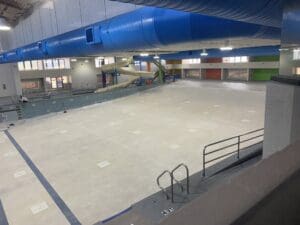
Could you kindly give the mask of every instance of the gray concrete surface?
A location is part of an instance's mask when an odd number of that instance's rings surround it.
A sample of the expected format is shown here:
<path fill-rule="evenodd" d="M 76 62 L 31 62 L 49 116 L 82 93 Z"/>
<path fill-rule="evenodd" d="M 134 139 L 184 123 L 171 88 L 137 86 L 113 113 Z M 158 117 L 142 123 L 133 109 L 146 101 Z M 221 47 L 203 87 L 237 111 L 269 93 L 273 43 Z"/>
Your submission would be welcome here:
<path fill-rule="evenodd" d="M 266 112 L 265 129 L 264 154 L 264 158 L 268 157 L 276 152 L 281 150 L 291 144 L 299 140 L 300 140 L 300 121 L 299 117 L 300 109 L 300 100 L 299 102 L 300 94 L 300 87 L 295 85 L 286 84 L 277 82 L 270 82 L 267 86 Z"/>
<path fill-rule="evenodd" d="M 230 179 L 224 181 L 216 187 L 211 189 L 189 204 L 185 206 L 163 221 L 160 225 L 180 225 L 184 224 L 193 225 L 199 225 L 200 220 L 201 224 L 210 225 L 228 225 L 234 222 L 267 196 L 280 185 L 282 184 L 300 169 L 300 153 L 299 149 L 300 143 L 299 141 L 263 160 L 245 170 L 238 175 Z M 268 216 L 264 214 L 266 219 L 270 216 L 278 219 L 278 210 L 282 213 L 287 211 L 291 207 L 291 211 L 295 212 L 294 203 L 290 201 L 291 205 L 287 207 L 288 199 L 292 194 L 286 194 L 285 202 L 277 202 L 279 205 L 279 209 L 272 211 Z M 262 221 L 262 223 L 251 223 L 257 225 L 264 224 L 279 224 L 286 225 L 285 221 L 291 221 L 282 219 L 274 223 L 274 219 Z M 285 211 L 281 209 L 286 206 Z M 299 224 L 295 222 L 291 224 Z M 296 210 L 299 212 L 299 208 Z M 266 210 L 262 213 L 266 213 Z M 239 225 L 244 223 L 238 223 Z"/>
<path fill-rule="evenodd" d="M 293 175 L 286 181 L 277 188 L 269 195 L 251 209 L 244 215 L 233 223 L 232 225 L 263 225 L 267 224 L 278 225 L 289 225 L 300 224 L 300 217 L 299 213 L 300 203 L 300 195 L 299 191 L 300 187 L 300 171 L 298 171 Z"/>
<path fill-rule="evenodd" d="M 263 127 L 264 119 L 265 85 L 257 83 L 245 83 L 181 81 L 170 85 L 157 88 L 131 96 L 105 103 L 70 111 L 66 114 L 55 114 L 20 122 L 10 132 L 43 174 L 82 223 L 89 225 L 105 219 L 118 212 L 127 208 L 132 204 L 158 191 L 155 182 L 156 177 L 165 169 L 171 169 L 181 162 L 187 163 L 192 173 L 202 170 L 202 149 L 205 144 L 245 132 Z M 28 182 L 23 184 L 23 192 L 18 192 L 19 187 L 12 184 L 17 181 L 13 178 L 13 172 L 5 173 L 8 167 L 13 171 L 29 169 L 18 155 L 6 158 L 2 145 L 6 145 L 7 151 L 15 152 L 10 143 L 0 143 L 1 155 L 1 173 L 7 174 L 1 177 L 0 197 L 6 211 L 8 220 L 14 225 L 45 224 L 31 221 L 36 219 L 35 215 L 22 213 L 37 202 L 47 202 L 49 208 L 37 215 L 43 219 L 58 225 L 67 223 L 61 213 L 57 212 L 56 207 L 33 175 Z M 20 198 L 28 193 L 32 194 L 32 199 Z M 5 192 L 9 186 L 12 193 L 17 192 L 18 196 Z M 23 163 L 24 168 L 19 169 L 18 160 Z M 3 191 L 6 197 L 2 199 Z M 23 204 L 16 204 L 19 200 Z M 32 174 L 28 170 L 28 176 Z"/>

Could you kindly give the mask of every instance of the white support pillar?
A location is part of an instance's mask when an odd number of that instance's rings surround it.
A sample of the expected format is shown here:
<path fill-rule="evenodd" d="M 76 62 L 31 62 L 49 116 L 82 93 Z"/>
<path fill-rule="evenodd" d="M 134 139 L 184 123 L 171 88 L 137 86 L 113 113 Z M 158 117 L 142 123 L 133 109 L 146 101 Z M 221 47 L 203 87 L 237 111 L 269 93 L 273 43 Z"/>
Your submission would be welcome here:
<path fill-rule="evenodd" d="M 267 87 L 266 106 L 265 130 L 264 145 L 264 158 L 268 157 L 276 152 L 281 150 L 300 139 L 300 79 L 296 80 L 293 76 L 293 78 L 283 78 L 283 80 L 278 82 L 273 81 L 268 83 Z"/>

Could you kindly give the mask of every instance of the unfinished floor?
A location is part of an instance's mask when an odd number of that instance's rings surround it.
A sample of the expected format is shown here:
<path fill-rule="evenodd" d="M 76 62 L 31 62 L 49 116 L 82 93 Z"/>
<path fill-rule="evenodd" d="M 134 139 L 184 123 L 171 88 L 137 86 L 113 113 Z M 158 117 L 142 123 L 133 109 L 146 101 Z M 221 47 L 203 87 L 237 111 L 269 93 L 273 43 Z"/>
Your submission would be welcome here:
<path fill-rule="evenodd" d="M 181 162 L 186 163 L 193 174 L 202 169 L 202 147 L 211 142 L 263 127 L 264 121 L 265 85 L 258 83 L 180 81 L 173 84 L 156 88 L 124 98 L 105 103 L 70 111 L 66 114 L 61 113 L 49 115 L 21 122 L 9 130 L 11 134 L 80 222 L 85 225 L 91 225 L 107 218 L 127 208 L 132 204 L 158 191 L 155 181 L 157 176 L 165 169 L 171 169 Z M 59 225 L 70 224 L 53 200 L 4 133 L 0 132 L 0 202 L 10 225 Z"/>

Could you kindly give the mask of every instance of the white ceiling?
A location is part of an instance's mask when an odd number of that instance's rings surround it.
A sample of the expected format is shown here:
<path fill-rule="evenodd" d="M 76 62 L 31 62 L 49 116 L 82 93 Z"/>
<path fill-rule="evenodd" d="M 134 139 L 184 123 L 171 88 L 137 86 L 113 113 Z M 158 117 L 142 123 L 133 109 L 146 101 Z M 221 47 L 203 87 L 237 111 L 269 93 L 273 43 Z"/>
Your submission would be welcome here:
<path fill-rule="evenodd" d="M 42 1 L 40 0 L 0 0 L 0 17 L 5 18 L 11 25 L 15 25 L 21 17 L 25 17 L 32 12 L 34 5 Z"/>

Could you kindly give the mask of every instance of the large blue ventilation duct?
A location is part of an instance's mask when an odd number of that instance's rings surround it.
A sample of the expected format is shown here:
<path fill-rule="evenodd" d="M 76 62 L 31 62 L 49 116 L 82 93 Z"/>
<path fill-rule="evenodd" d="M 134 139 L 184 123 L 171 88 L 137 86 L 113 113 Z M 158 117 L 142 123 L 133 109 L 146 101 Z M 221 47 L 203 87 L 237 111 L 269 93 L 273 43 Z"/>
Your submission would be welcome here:
<path fill-rule="evenodd" d="M 131 3 L 140 5 L 153 6 L 157 7 L 174 9 L 188 12 L 199 13 L 205 15 L 213 16 L 240 21 L 253 23 L 257 24 L 277 27 L 281 27 L 283 11 L 283 4 L 285 0 L 259 0 L 255 1 L 249 0 L 163 0 L 112 0 L 127 3 Z"/>
<path fill-rule="evenodd" d="M 281 31 L 277 28 L 222 19 L 196 14 L 164 9 L 145 7 L 129 13 L 118 16 L 114 18 L 47 39 L 16 49 L 0 55 L 0 63 L 10 63 L 19 61 L 49 58 L 68 57 L 75 57 L 97 55 L 126 52 L 141 51 L 161 48 L 162 49 L 167 46 L 183 43 L 192 43 L 207 40 L 230 38 L 241 38 L 245 37 L 250 38 L 271 39 L 275 39 L 279 40 Z"/>

